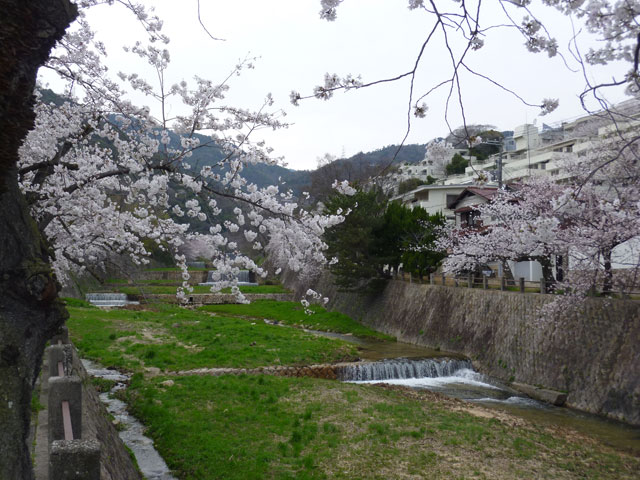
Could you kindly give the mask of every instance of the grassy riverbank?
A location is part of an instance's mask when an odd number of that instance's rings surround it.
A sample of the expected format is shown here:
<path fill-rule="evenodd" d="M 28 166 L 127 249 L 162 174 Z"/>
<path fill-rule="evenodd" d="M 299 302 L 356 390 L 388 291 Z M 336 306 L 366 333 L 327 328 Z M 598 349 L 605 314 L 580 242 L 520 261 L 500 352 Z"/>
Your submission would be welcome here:
<path fill-rule="evenodd" d="M 319 306 L 313 305 L 308 308 L 315 313 L 308 315 L 298 302 L 285 302 L 270 300 L 259 300 L 249 304 L 238 305 L 232 304 L 210 305 L 202 306 L 200 310 L 223 315 L 228 315 L 236 317 L 246 317 L 258 319 L 267 319 L 291 326 L 302 327 L 315 330 L 348 334 L 364 338 L 372 338 L 381 340 L 394 341 L 395 338 L 364 326 L 347 316 L 338 312 L 330 312 Z"/>
<path fill-rule="evenodd" d="M 387 387 L 351 384 L 307 378 L 285 378 L 262 375 L 184 376 L 167 373 L 199 367 L 244 367 L 320 363 L 357 358 L 357 351 L 353 344 L 309 334 L 294 326 L 373 337 L 377 334 L 345 316 L 319 309 L 316 315 L 306 316 L 296 303 L 264 301 L 248 305 L 207 306 L 196 310 L 164 305 L 105 311 L 71 300 L 69 326 L 72 338 L 82 354 L 103 364 L 136 372 L 123 396 L 134 413 L 144 422 L 157 448 L 180 480 L 211 479 L 422 479 L 585 479 L 633 479 L 640 470 L 640 459 L 611 449 L 571 430 L 539 426 L 510 415 L 430 393 Z"/>
<path fill-rule="evenodd" d="M 71 317 L 67 322 L 75 344 L 83 356 L 97 361 L 104 365 L 138 372 L 145 367 L 154 367 L 166 371 L 173 371 L 209 367 L 228 367 L 247 368 L 271 365 L 305 365 L 317 363 L 328 363 L 357 360 L 357 350 L 352 344 L 306 333 L 299 329 L 285 328 L 267 324 L 262 319 L 248 320 L 235 317 L 215 316 L 205 311 L 192 310 L 158 303 L 153 309 L 116 309 L 107 311 L 87 306 L 68 306 Z"/>
<path fill-rule="evenodd" d="M 640 464 L 638 459 L 608 451 L 587 438 L 576 438 L 561 432 L 540 428 L 505 415 L 500 415 L 434 394 L 310 379 L 293 379 L 264 376 L 185 377 L 145 379 L 137 375 L 126 394 L 134 413 L 147 424 L 159 450 L 181 480 L 192 479 L 387 479 L 405 478 L 416 479 L 512 479 L 635 478 Z"/>

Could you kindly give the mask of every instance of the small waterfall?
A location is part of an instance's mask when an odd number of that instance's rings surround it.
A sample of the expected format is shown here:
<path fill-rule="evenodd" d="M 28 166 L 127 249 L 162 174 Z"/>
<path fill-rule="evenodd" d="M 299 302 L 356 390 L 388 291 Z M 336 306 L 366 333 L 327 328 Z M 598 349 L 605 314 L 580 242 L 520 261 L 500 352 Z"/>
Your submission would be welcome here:
<path fill-rule="evenodd" d="M 117 306 L 123 306 L 133 302 L 127 301 L 127 295 L 123 293 L 87 293 L 85 296 L 86 301 L 90 302 L 92 305 L 99 306 L 110 306 L 108 307 Z"/>
<path fill-rule="evenodd" d="M 346 365 L 339 370 L 339 376 L 342 381 L 365 381 L 399 379 L 418 378 L 427 378 L 448 377 L 453 375 L 460 370 L 473 368 L 468 360 L 446 359 L 426 359 L 420 360 L 398 359 L 384 361 Z"/>
<path fill-rule="evenodd" d="M 255 274 L 248 270 L 240 270 L 237 276 L 237 284 L 240 286 L 254 286 L 258 285 L 255 281 Z M 209 271 L 207 276 L 207 280 L 205 283 L 201 283 L 198 285 L 212 285 L 215 281 L 213 277 L 215 271 Z"/>

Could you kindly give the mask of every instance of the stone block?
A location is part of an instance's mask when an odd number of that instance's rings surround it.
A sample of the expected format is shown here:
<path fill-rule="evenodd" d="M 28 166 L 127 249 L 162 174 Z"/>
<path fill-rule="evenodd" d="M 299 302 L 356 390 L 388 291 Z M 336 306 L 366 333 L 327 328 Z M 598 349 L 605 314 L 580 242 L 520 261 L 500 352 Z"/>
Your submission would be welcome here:
<path fill-rule="evenodd" d="M 49 377 L 55 377 L 59 376 L 58 363 L 62 362 L 65 376 L 71 374 L 72 356 L 71 344 L 63 345 L 54 344 L 47 348 L 48 361 L 49 365 Z"/>
<path fill-rule="evenodd" d="M 69 339 L 68 328 L 65 326 L 61 326 L 56 333 L 50 340 L 51 345 L 56 345 L 60 343 L 65 344 L 70 344 Z"/>
<path fill-rule="evenodd" d="M 49 461 L 49 478 L 57 480 L 100 480 L 100 444 L 95 440 L 56 440 L 51 443 Z"/>
<path fill-rule="evenodd" d="M 565 404 L 567 397 L 565 393 L 543 388 L 533 386 L 522 383 L 515 382 L 512 383 L 512 387 L 534 399 L 544 402 L 552 404 L 556 406 L 561 406 Z"/>
<path fill-rule="evenodd" d="M 58 440 L 64 440 L 64 429 L 62 409 L 62 402 L 65 401 L 69 402 L 69 410 L 74 438 L 80 437 L 82 430 L 82 380 L 77 376 L 69 376 L 59 377 L 50 377 L 48 381 L 49 387 L 48 409 L 49 443 Z"/>

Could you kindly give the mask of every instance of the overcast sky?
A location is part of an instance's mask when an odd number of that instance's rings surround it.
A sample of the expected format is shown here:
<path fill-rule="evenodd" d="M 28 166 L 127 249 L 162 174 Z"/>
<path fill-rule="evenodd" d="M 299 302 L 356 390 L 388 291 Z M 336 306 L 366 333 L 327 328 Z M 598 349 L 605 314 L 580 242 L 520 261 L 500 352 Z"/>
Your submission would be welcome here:
<path fill-rule="evenodd" d="M 338 94 L 328 102 L 310 98 L 296 108 L 288 102 L 291 89 L 310 95 L 314 86 L 322 83 L 325 72 L 360 75 L 364 81 L 392 77 L 411 69 L 418 51 L 428 32 L 429 18 L 424 12 L 407 10 L 407 0 L 346 0 L 340 8 L 336 22 L 327 22 L 319 19 L 320 0 L 202 0 L 201 18 L 209 31 L 225 41 L 213 41 L 197 22 L 197 0 L 160 0 L 153 2 L 160 17 L 164 19 L 164 31 L 171 39 L 170 81 L 190 80 L 195 75 L 220 82 L 239 60 L 249 55 L 260 57 L 255 67 L 232 81 L 228 98 L 230 104 L 257 109 L 268 92 L 273 94 L 277 106 L 287 112 L 286 120 L 292 124 L 288 129 L 263 133 L 277 155 L 283 155 L 290 168 L 314 169 L 317 158 L 327 153 L 340 157 L 373 150 L 401 141 L 406 131 L 409 83 L 404 81 Z M 492 124 L 502 131 L 526 122 L 551 123 L 579 116 L 582 112 L 577 97 L 584 84 L 581 72 L 570 72 L 561 59 L 526 52 L 522 38 L 503 28 L 487 38 L 485 47 L 473 55 L 472 66 L 519 93 L 530 103 L 539 103 L 544 98 L 560 98 L 560 108 L 548 117 L 537 117 L 539 110 L 524 105 L 485 81 L 464 75 L 462 87 L 467 122 Z M 139 71 L 141 62 L 122 51 L 122 46 L 143 38 L 141 29 L 122 8 L 102 6 L 89 11 L 89 21 L 107 47 L 112 71 Z M 428 98 L 429 111 L 426 119 L 414 119 L 408 143 L 423 143 L 449 132 L 443 118 L 447 89 L 441 89 Z M 416 92 L 421 93 L 445 78 L 450 71 L 444 49 L 435 44 L 425 52 L 416 80 Z M 560 15 L 551 15 L 545 19 L 553 34 L 557 34 L 562 46 L 570 39 L 571 23 Z M 624 72 L 624 66 L 617 65 L 595 73 L 606 79 Z M 450 120 L 452 128 L 461 125 L 459 107 L 453 103 Z M 611 93 L 609 100 L 618 101 L 624 97 Z"/>

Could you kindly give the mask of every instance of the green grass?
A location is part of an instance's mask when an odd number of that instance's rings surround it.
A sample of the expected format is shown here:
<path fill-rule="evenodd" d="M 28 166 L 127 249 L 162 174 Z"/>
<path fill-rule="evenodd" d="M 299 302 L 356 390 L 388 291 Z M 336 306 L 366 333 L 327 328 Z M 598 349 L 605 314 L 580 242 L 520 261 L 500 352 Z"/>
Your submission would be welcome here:
<path fill-rule="evenodd" d="M 353 344 L 338 340 L 315 336 L 298 330 L 265 324 L 261 319 L 255 321 L 211 315 L 205 312 L 160 304 L 154 311 L 119 309 L 107 311 L 95 308 L 69 306 L 70 318 L 67 322 L 71 335 L 82 356 L 98 361 L 104 365 L 136 371 L 145 366 L 172 371 L 208 367 L 242 367 L 246 368 L 271 365 L 302 365 L 353 360 L 357 358 L 357 351 Z"/>
<path fill-rule="evenodd" d="M 123 285 L 121 286 L 135 285 L 139 286 L 152 285 L 177 286 L 178 284 L 174 281 L 167 279 L 139 279 L 131 280 L 124 278 L 109 278 L 104 281 L 105 286 L 114 285 Z"/>
<path fill-rule="evenodd" d="M 611 479 L 634 478 L 640 466 L 640 459 L 612 453 L 601 446 L 549 433 L 538 427 L 516 425 L 479 417 L 454 409 L 454 402 L 430 394 L 425 397 L 390 389 L 320 380 L 262 376 L 172 377 L 176 384 L 169 387 L 162 386 L 163 377 L 148 379 L 136 374 L 125 394 L 134 414 L 148 426 L 148 432 L 164 459 L 182 480 L 209 479 L 369 479 L 414 478 L 446 479 L 457 478 L 592 478 Z"/>
<path fill-rule="evenodd" d="M 91 382 L 95 388 L 97 392 L 101 393 L 108 392 L 116 385 L 116 381 L 99 377 L 91 377 Z"/>
<path fill-rule="evenodd" d="M 31 404 L 31 413 L 36 416 L 41 409 L 42 411 L 45 407 L 40 401 L 39 396 L 40 398 L 40 389 L 35 387 L 32 393 Z"/>
<path fill-rule="evenodd" d="M 346 315 L 336 312 L 330 312 L 322 307 L 315 305 L 310 307 L 314 314 L 306 314 L 300 304 L 296 302 L 282 302 L 271 300 L 258 300 L 248 304 L 205 305 L 199 310 L 225 315 L 241 316 L 262 319 L 276 320 L 284 324 L 294 326 L 303 326 L 310 329 L 322 331 L 350 334 L 360 337 L 395 341 L 395 338 L 369 328 L 357 322 Z"/>
<path fill-rule="evenodd" d="M 63 299 L 67 307 L 75 307 L 92 308 L 96 308 L 91 303 L 84 300 L 68 297 L 64 298 Z"/>
<path fill-rule="evenodd" d="M 177 285 L 166 285 L 167 281 L 164 280 L 165 285 L 148 283 L 150 284 L 133 286 L 112 284 L 113 285 L 105 285 L 105 291 L 124 293 L 128 295 L 155 295 L 160 294 L 175 295 L 178 287 Z M 269 294 L 291 293 L 281 285 L 260 285 L 256 286 L 239 286 L 241 293 Z M 207 294 L 211 293 L 211 286 L 195 285 L 192 293 L 197 294 Z M 231 293 L 231 288 L 225 288 L 220 293 Z"/>

